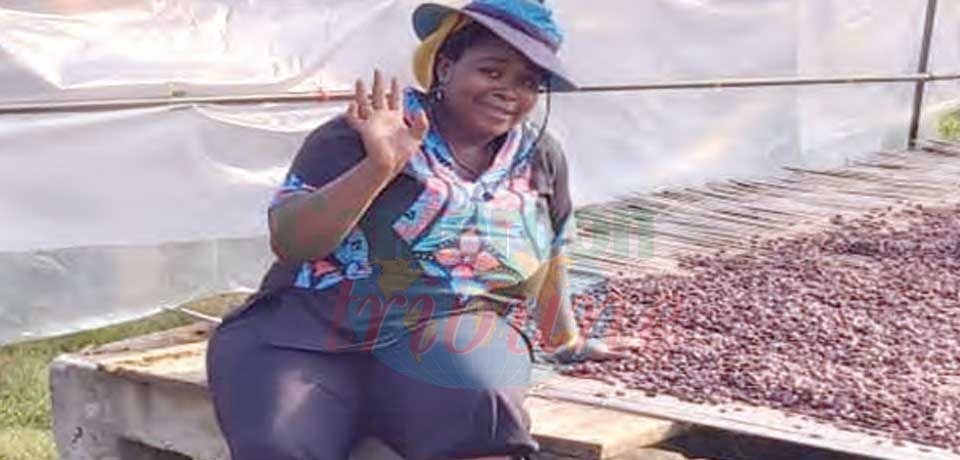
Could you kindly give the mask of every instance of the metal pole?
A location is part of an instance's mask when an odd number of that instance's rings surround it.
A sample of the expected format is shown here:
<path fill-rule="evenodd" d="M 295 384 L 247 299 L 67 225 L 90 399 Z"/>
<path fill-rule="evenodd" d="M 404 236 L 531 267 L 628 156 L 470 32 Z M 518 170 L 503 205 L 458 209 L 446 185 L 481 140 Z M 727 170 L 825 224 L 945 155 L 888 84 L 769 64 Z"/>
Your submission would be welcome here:
<path fill-rule="evenodd" d="M 923 36 L 920 51 L 918 66 L 918 73 L 923 74 L 927 74 L 929 70 L 930 54 L 933 33 L 938 5 L 938 0 L 928 0 L 925 18 Z M 923 103 L 926 87 L 926 80 L 920 80 L 916 84 L 909 130 L 908 144 L 910 148 L 914 148 L 918 137 L 920 121 L 922 114 Z"/>
<path fill-rule="evenodd" d="M 934 77 L 925 73 L 904 75 L 858 75 L 835 77 L 784 77 L 762 78 L 749 78 L 714 80 L 665 82 L 654 82 L 641 84 L 583 87 L 578 91 L 589 93 L 629 91 L 666 90 L 709 89 L 787 86 L 829 85 L 846 84 L 913 82 L 928 80 Z"/>
<path fill-rule="evenodd" d="M 197 104 L 233 104 L 332 102 L 344 102 L 353 98 L 353 92 L 348 90 L 290 94 L 283 93 L 216 96 L 177 96 L 145 98 L 62 101 L 29 101 L 14 103 L 0 104 L 0 114 L 13 114 L 116 110 L 169 106 L 187 106 Z M 727 79 L 666 82 L 654 82 L 639 84 L 582 87 L 577 92 L 584 93 L 624 92 L 662 90 L 714 89 L 789 86 L 863 84 L 872 83 L 922 82 L 938 80 L 960 80 L 960 74 L 933 75 L 921 73 L 905 75 L 857 75 L 837 77 L 782 77 Z"/>
<path fill-rule="evenodd" d="M 18 103 L 0 104 L 0 114 L 10 114 L 117 110 L 165 106 L 185 106 L 197 104 L 248 104 L 271 103 L 293 103 L 339 101 L 348 101 L 354 94 L 350 91 L 338 91 L 334 92 L 322 92 L 287 94 L 261 94 L 218 96 L 179 96 L 144 98 L 56 101 L 30 101 Z"/>
<path fill-rule="evenodd" d="M 939 81 L 952 80 L 956 80 L 960 79 L 960 73 L 954 73 L 950 74 L 931 75 L 931 78 L 927 81 Z"/>

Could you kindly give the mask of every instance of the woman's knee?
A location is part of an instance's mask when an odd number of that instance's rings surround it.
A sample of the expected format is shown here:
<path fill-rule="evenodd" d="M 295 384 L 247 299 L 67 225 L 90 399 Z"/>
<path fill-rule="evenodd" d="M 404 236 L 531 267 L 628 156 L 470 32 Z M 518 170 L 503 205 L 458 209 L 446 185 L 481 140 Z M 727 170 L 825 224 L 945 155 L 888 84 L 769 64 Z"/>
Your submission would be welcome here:
<path fill-rule="evenodd" d="M 215 344 L 208 355 L 211 393 L 216 416 L 223 435 L 227 440 L 235 459 L 261 460 L 266 459 L 346 459 L 349 452 L 351 440 L 355 437 L 361 399 L 353 362 L 345 357 L 334 357 L 305 351 L 276 348 L 250 341 L 239 331 L 233 330 L 214 338 Z"/>
<path fill-rule="evenodd" d="M 254 325 L 247 321 L 237 321 L 230 324 L 223 325 L 214 330 L 207 343 L 206 360 L 206 367 L 208 379 L 214 379 L 219 375 L 247 371 L 242 368 L 251 364 L 249 356 L 257 351 L 262 345 L 261 341 Z"/>

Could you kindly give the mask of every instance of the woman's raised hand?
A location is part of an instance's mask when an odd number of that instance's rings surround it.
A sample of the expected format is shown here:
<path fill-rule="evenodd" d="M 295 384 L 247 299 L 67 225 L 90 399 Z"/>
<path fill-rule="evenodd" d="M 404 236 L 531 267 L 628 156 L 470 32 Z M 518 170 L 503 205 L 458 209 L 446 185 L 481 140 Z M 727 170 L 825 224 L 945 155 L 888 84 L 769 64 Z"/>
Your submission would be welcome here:
<path fill-rule="evenodd" d="M 401 92 L 396 78 L 392 78 L 388 95 L 381 72 L 376 69 L 374 76 L 372 96 L 368 97 L 365 83 L 359 78 L 356 83 L 354 99 L 350 104 L 346 113 L 346 118 L 349 125 L 360 134 L 367 154 L 367 159 L 390 174 L 388 178 L 392 178 L 403 169 L 410 157 L 418 151 L 429 127 L 428 118 L 423 111 L 417 112 L 409 126 L 405 120 Z"/>

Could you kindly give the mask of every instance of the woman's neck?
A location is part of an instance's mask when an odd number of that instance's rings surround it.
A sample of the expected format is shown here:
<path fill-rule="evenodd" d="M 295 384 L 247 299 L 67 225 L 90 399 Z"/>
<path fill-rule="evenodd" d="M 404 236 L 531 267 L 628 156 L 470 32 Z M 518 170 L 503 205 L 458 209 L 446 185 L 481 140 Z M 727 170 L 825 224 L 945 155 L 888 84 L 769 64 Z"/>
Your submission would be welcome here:
<path fill-rule="evenodd" d="M 454 155 L 457 162 L 464 166 L 474 175 L 479 175 L 487 169 L 493 160 L 490 147 L 497 138 L 488 136 L 473 134 L 459 125 L 456 118 L 439 103 L 434 109 L 436 115 L 433 121 Z"/>

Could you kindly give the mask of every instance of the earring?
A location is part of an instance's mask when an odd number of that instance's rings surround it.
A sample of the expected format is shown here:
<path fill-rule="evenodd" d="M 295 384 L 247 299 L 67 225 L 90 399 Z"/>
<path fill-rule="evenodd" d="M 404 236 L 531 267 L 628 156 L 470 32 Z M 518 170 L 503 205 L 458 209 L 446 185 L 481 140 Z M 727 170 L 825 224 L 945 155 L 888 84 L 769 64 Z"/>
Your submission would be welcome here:
<path fill-rule="evenodd" d="M 445 96 L 443 89 L 441 85 L 435 85 L 430 91 L 429 96 L 431 101 L 435 103 L 439 103 L 444 100 Z"/>

